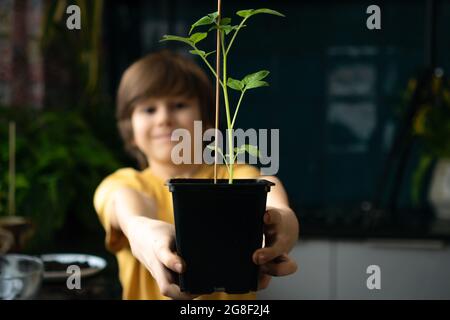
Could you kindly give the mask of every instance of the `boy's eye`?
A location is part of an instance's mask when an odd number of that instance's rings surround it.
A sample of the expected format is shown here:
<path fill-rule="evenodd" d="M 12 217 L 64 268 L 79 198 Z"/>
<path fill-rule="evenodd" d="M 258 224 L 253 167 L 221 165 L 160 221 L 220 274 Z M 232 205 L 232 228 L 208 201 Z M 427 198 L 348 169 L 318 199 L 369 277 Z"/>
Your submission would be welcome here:
<path fill-rule="evenodd" d="M 156 108 L 152 107 L 147 107 L 142 110 L 146 113 L 153 114 L 156 110 Z"/>
<path fill-rule="evenodd" d="M 177 103 L 173 106 L 175 106 L 175 109 L 182 109 L 188 106 L 187 105 L 187 104 L 180 102 L 181 103 Z"/>

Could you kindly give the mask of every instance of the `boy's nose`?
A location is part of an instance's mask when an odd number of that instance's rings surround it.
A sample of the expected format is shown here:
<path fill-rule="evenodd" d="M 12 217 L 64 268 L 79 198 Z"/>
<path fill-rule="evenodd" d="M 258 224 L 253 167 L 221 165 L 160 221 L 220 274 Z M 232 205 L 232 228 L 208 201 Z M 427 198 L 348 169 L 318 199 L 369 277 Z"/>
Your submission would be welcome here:
<path fill-rule="evenodd" d="M 167 125 L 171 124 L 171 113 L 168 107 L 167 106 L 163 106 L 159 108 L 158 107 L 157 118 L 157 124 L 160 125 Z"/>

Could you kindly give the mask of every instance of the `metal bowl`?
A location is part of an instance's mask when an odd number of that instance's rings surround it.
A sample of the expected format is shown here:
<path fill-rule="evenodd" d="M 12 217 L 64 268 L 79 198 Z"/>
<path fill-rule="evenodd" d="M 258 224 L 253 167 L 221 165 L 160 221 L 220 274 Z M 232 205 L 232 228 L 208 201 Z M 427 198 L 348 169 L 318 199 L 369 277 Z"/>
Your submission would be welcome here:
<path fill-rule="evenodd" d="M 12 254 L 0 255 L 0 300 L 19 300 L 32 299 L 38 291 L 41 285 L 43 277 L 44 267 L 42 260 L 35 257 L 25 255 Z"/>

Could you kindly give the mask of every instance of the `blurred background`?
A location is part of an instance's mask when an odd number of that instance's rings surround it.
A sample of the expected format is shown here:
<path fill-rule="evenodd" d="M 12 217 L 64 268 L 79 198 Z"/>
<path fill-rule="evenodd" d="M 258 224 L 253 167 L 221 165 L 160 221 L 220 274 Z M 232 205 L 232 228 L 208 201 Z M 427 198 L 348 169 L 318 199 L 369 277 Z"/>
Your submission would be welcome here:
<path fill-rule="evenodd" d="M 224 15 L 234 17 L 239 9 L 266 7 L 285 13 L 286 18 L 256 16 L 240 34 L 230 58 L 234 78 L 259 69 L 270 70 L 269 87 L 247 95 L 237 123 L 238 128 L 280 129 L 280 169 L 278 174 L 287 189 L 291 204 L 301 221 L 301 240 L 293 252 L 300 270 L 293 276 L 273 280 L 272 286 L 260 294 L 261 298 L 282 299 L 401 298 L 450 298 L 450 251 L 447 246 L 450 235 L 450 85 L 447 77 L 450 69 L 450 0 L 384 1 L 378 4 L 381 10 L 381 30 L 369 30 L 366 26 L 370 1 L 285 1 L 223 0 Z M 101 277 L 91 278 L 91 286 L 78 294 L 49 286 L 42 296 L 53 298 L 121 298 L 115 260 L 104 248 L 104 234 L 92 205 L 93 192 L 103 178 L 118 168 L 137 165 L 124 152 L 117 132 L 114 115 L 116 90 L 122 73 L 133 61 L 148 53 L 167 48 L 189 56 L 188 47 L 169 42 L 159 43 L 164 34 L 185 35 L 191 24 L 203 15 L 215 11 L 216 2 L 203 0 L 164 0 L 140 1 L 98 0 L 92 1 L 0 0 L 0 216 L 16 215 L 27 218 L 33 232 L 14 250 L 26 253 L 77 252 L 99 255 L 109 262 Z M 366 285 L 368 265 L 379 265 L 382 271 L 382 290 L 369 290 Z M 81 30 L 68 30 L 66 8 L 73 3 L 81 8 Z M 11 147 L 14 143 L 14 198 L 11 206 Z M 209 51 L 215 47 L 213 38 L 204 40 L 201 47 Z"/>

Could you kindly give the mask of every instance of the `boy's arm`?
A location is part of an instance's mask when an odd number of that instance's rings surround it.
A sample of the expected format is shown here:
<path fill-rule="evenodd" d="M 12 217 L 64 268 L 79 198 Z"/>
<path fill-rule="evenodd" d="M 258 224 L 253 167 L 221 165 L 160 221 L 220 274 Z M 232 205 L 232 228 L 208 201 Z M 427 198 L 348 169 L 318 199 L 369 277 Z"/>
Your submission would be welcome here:
<path fill-rule="evenodd" d="M 109 219 L 111 227 L 121 231 L 127 236 L 127 224 L 129 218 L 141 216 L 153 219 L 157 219 L 157 210 L 155 202 L 149 197 L 134 189 L 127 187 L 123 187 L 117 189 L 113 194 L 110 200 L 105 204 L 105 213 L 109 215 Z"/>
<path fill-rule="evenodd" d="M 138 191 L 128 187 L 124 187 L 116 190 L 108 202 L 105 207 L 105 212 L 108 216 L 111 227 L 122 231 L 128 239 L 133 256 L 141 262 L 149 271 L 157 283 L 162 294 L 173 299 L 191 299 L 196 296 L 181 292 L 178 285 L 174 283 L 170 270 L 179 273 L 184 272 L 185 266 L 184 262 L 172 249 L 175 238 L 175 233 L 174 226 L 170 224 L 157 219 L 157 206 L 154 200 Z"/>

